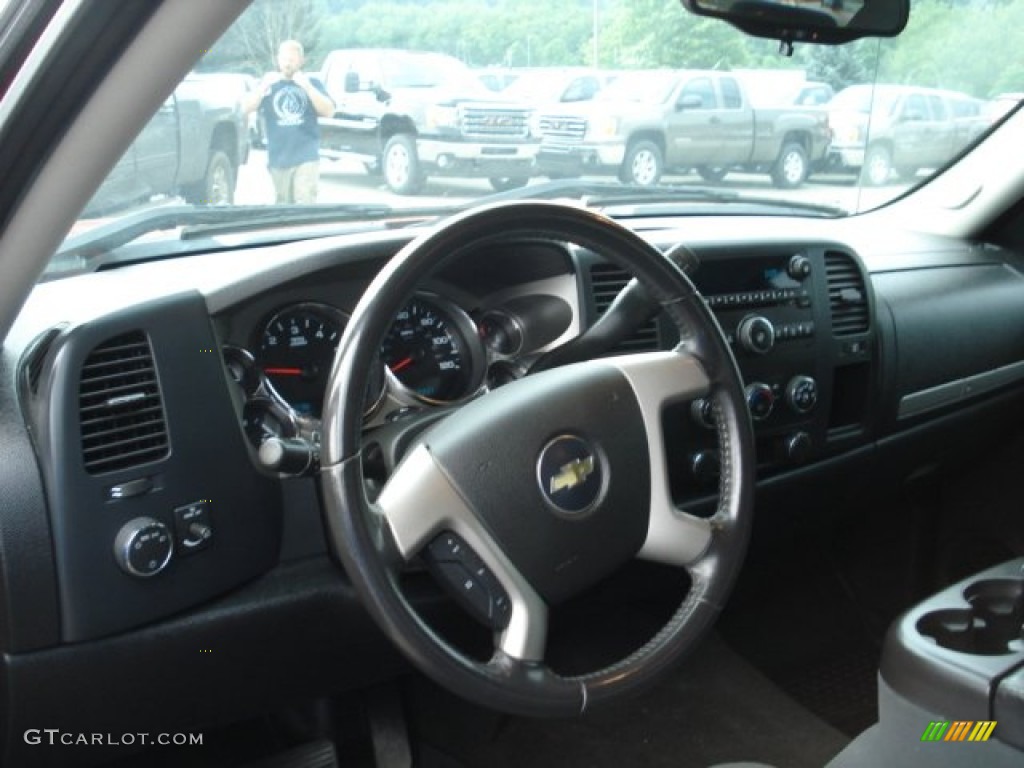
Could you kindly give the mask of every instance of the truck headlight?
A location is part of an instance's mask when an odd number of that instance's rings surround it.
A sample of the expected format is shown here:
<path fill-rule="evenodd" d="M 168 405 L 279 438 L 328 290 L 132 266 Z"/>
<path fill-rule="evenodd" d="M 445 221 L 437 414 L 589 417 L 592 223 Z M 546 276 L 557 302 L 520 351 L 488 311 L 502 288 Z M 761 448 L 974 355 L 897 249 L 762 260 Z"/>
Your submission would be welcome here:
<path fill-rule="evenodd" d="M 615 138 L 618 130 L 618 118 L 611 116 L 593 118 L 589 123 L 587 134 L 589 139 L 603 140 Z"/>
<path fill-rule="evenodd" d="M 846 125 L 835 130 L 834 137 L 834 142 L 841 144 L 859 144 L 864 143 L 864 131 L 862 126 L 856 125 Z"/>
<path fill-rule="evenodd" d="M 434 105 L 429 108 L 426 115 L 426 124 L 428 128 L 436 129 L 439 128 L 458 128 L 458 107 L 438 106 Z"/>

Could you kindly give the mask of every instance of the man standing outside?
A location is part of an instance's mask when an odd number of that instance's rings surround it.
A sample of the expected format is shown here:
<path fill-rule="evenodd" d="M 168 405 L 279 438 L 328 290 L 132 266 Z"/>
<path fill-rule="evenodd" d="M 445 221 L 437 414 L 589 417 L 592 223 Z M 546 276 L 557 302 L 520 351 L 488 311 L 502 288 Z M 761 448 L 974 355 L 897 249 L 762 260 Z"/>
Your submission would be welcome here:
<path fill-rule="evenodd" d="M 317 117 L 330 117 L 336 109 L 323 84 L 316 78 L 307 75 L 301 70 L 305 60 L 303 45 L 294 39 L 280 43 L 277 56 L 278 71 L 266 73 L 245 104 L 246 114 L 258 109 L 265 123 L 269 170 L 275 190 L 277 204 L 316 203 L 317 195 L 320 131 Z"/>

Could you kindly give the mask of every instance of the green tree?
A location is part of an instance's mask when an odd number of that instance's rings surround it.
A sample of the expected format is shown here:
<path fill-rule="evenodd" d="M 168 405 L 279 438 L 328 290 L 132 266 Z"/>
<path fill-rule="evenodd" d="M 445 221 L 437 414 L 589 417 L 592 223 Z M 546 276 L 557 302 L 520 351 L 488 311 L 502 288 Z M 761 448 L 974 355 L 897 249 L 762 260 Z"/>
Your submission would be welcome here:
<path fill-rule="evenodd" d="M 326 8 L 323 0 L 290 0 L 286 4 L 275 0 L 255 0 L 236 22 L 201 61 L 196 69 L 208 71 L 238 71 L 258 74 L 274 67 L 278 47 L 281 41 L 293 39 L 302 43 L 306 53 L 307 62 L 318 63 L 320 55 L 320 29 L 318 21 Z"/>

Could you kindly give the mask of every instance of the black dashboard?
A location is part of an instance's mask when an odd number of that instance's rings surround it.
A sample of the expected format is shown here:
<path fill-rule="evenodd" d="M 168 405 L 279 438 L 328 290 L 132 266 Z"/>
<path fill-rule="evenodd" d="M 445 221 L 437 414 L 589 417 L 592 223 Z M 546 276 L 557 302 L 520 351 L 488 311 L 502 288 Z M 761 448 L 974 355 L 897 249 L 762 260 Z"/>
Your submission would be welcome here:
<path fill-rule="evenodd" d="M 327 560 L 315 479 L 291 477 L 259 450 L 268 437 L 318 441 L 320 403 L 331 359 L 350 312 L 385 260 L 409 241 L 411 233 L 397 231 L 156 262 L 39 285 L 3 350 L 3 402 L 20 404 L 0 413 L 6 462 L 0 461 L 8 500 L 0 506 L 0 556 L 10 697 L 36 701 L 8 709 L 8 733 L 63 698 L 63 687 L 49 681 L 55 668 L 91 686 L 80 712 L 108 690 L 133 703 L 155 686 L 166 686 L 190 701 L 207 692 L 211 709 L 226 702 L 213 690 L 238 683 L 279 642 L 295 644 L 273 673 L 293 692 L 365 681 L 367 656 L 393 664 L 341 574 Z M 1002 250 L 911 234 L 867 235 L 848 222 L 806 221 L 795 234 L 792 221 L 739 218 L 723 238 L 720 219 L 636 220 L 640 233 L 663 251 L 684 241 L 696 257 L 691 277 L 716 316 L 742 372 L 757 437 L 758 475 L 765 489 L 785 485 L 791 495 L 816 471 L 836 472 L 848 458 L 900 456 L 908 471 L 948 449 L 947 434 L 984 441 L 988 434 L 962 425 L 1003 422 L 1011 404 L 1019 412 L 1024 371 L 1024 282 L 1019 256 Z M 593 324 L 630 277 L 595 254 L 566 243 L 534 240 L 463 255 L 412 296 L 380 345 L 379 366 L 364 397 L 368 431 L 457 404 L 523 376 L 542 355 Z M 717 449 L 706 404 L 694 400 L 663 413 L 675 503 L 697 513 L 713 504 L 717 476 Z M 669 326 L 657 317 L 608 354 L 669 348 L 677 342 Z M 180 658 L 214 637 L 233 659 L 215 668 L 154 664 L 160 656 Z M 132 684 L 107 679 L 117 667 L 129 670 Z M 913 453 L 891 447 L 913 436 Z M 142 707 L 140 719 L 167 711 Z"/>

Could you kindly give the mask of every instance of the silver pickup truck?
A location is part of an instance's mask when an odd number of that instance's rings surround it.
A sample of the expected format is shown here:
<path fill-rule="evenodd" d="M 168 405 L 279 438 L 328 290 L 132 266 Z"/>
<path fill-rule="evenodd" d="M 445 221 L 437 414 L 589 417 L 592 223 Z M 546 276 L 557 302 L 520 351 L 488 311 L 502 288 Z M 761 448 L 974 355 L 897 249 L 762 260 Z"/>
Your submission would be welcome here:
<path fill-rule="evenodd" d="M 864 183 L 875 186 L 886 183 L 894 173 L 905 181 L 914 178 L 921 168 L 936 168 L 944 165 L 988 128 L 990 120 L 985 116 L 985 103 L 960 92 L 901 85 L 865 84 L 851 86 L 839 92 L 828 105 L 829 119 L 834 136 L 827 158 L 831 168 L 859 171 Z"/>
<path fill-rule="evenodd" d="M 818 109 L 797 107 L 753 108 L 740 79 L 726 72 L 681 70 L 630 71 L 620 75 L 591 102 L 543 112 L 537 122 L 542 141 L 538 161 L 540 173 L 551 176 L 611 173 L 627 184 L 654 185 L 666 171 L 694 169 L 708 181 L 719 181 L 732 170 L 767 173 L 779 188 L 797 188 L 807 179 L 812 165 L 824 158 L 829 138 L 826 115 Z"/>

